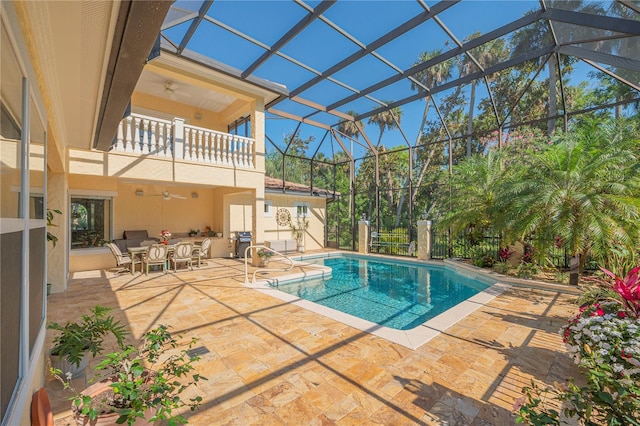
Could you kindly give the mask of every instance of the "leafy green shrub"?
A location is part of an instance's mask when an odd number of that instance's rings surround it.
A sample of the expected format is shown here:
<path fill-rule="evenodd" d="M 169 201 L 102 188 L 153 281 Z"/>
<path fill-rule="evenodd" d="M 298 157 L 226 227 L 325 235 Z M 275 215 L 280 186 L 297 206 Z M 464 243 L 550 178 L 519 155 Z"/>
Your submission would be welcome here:
<path fill-rule="evenodd" d="M 60 356 L 66 358 L 69 363 L 79 366 L 82 359 L 85 355 L 89 351 L 94 357 L 103 350 L 103 346 L 104 336 L 110 333 L 116 338 L 119 347 L 123 347 L 123 343 L 127 333 L 124 326 L 119 321 L 115 321 L 113 317 L 106 314 L 112 309 L 110 308 L 97 305 L 91 310 L 89 315 L 82 315 L 80 322 L 68 322 L 62 326 L 56 322 L 50 323 L 47 327 L 58 332 L 53 336 L 53 346 L 50 351 L 51 355 Z"/>
<path fill-rule="evenodd" d="M 497 262 L 493 267 L 494 270 L 499 273 L 504 275 L 508 274 L 508 273 L 510 269 L 509 265 L 505 262 Z"/>
<path fill-rule="evenodd" d="M 537 264 L 530 262 L 523 262 L 518 265 L 517 270 L 517 275 L 519 278 L 530 279 L 541 271 Z"/>

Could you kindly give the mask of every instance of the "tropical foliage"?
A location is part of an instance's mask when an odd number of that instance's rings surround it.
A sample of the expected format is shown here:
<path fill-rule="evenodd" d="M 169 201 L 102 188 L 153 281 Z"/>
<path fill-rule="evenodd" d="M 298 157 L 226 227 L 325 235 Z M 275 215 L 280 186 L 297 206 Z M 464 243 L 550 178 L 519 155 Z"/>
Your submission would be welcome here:
<path fill-rule="evenodd" d="M 639 141 L 631 129 L 636 129 L 640 104 L 638 91 L 622 81 L 636 81 L 627 69 L 610 66 L 605 72 L 595 68 L 587 75 L 591 83 L 575 82 L 576 59 L 568 55 L 552 53 L 526 60 L 527 53 L 554 45 L 553 35 L 543 19 L 456 55 L 449 55 L 448 46 L 421 52 L 412 65 L 421 69 L 412 76 L 410 87 L 423 112 L 415 134 L 405 134 L 399 125 L 415 128 L 403 106 L 371 115 L 366 114 L 392 102 L 380 100 L 368 110 L 359 110 L 357 104 L 349 104 L 350 110 L 339 112 L 346 118 L 325 137 L 334 141 L 339 136 L 345 153 L 317 148 L 319 140 L 298 133 L 286 134 L 267 151 L 267 174 L 276 177 L 325 188 L 340 192 L 340 198 L 329 206 L 328 235 L 346 249 L 354 243 L 356 219 L 365 215 L 375 227 L 410 229 L 422 214 L 437 222 L 453 223 L 455 215 L 462 221 L 463 212 L 454 209 L 465 198 L 455 190 L 474 192 L 475 203 L 492 183 L 491 196 L 509 194 L 508 203 L 518 200 L 520 211 L 534 212 L 534 206 L 526 201 L 536 200 L 535 208 L 553 202 L 556 209 L 548 214 L 539 208 L 528 223 L 510 222 L 519 209 L 509 209 L 510 216 L 492 217 L 486 228 L 511 240 L 537 237 L 548 241 L 560 236 L 570 253 L 585 261 L 587 253 L 610 263 L 599 263 L 613 268 L 611 250 L 618 250 L 620 259 L 630 259 L 628 247 L 635 231 L 623 223 L 631 217 L 629 194 L 635 184 L 629 178 L 639 151 L 633 145 Z M 561 7 L 576 11 L 634 19 L 634 14 L 618 3 L 564 2 Z M 500 170 L 476 180 L 466 164 L 467 159 L 481 168 L 481 160 L 472 156 L 485 156 L 494 147 L 502 148 Z M 613 51 L 626 55 L 634 49 L 632 38 L 615 38 L 606 45 Z M 592 29 L 575 27 L 573 38 L 587 40 L 593 37 Z M 611 213 L 598 221 L 588 212 L 606 207 Z M 475 31 L 459 42 L 465 45 L 484 35 Z M 486 72 L 509 60 L 513 62 L 511 67 Z M 454 228 L 463 229 L 472 222 L 455 222 Z M 365 154 L 349 158 L 354 146 Z M 547 256 L 544 246 L 536 252 L 542 260 Z M 531 186 L 535 179 L 543 179 L 546 185 Z M 451 85 L 452 80 L 465 79 L 462 85 Z M 482 211 L 480 222 L 488 220 L 486 211 Z M 598 187 L 589 186 L 596 178 L 600 183 Z M 570 234 L 564 228 L 572 222 Z M 572 220 L 579 217 L 582 222 L 573 224 Z M 552 224 L 556 229 L 545 229 L 547 224 Z M 363 114 L 367 120 L 356 121 Z M 566 194 L 561 198 L 562 184 Z"/>
<path fill-rule="evenodd" d="M 523 390 L 525 396 L 517 402 L 518 421 L 536 425 L 561 425 L 561 415 L 567 418 L 579 419 L 584 425 L 640 425 L 640 326 L 638 322 L 640 314 L 640 282 L 638 276 L 640 267 L 636 267 L 623 278 L 607 270 L 602 270 L 612 281 L 598 283 L 614 291 L 594 293 L 601 296 L 581 306 L 576 316 L 560 331 L 569 353 L 584 372 L 587 384 L 579 387 L 573 379 L 569 381 L 568 387 L 540 387 L 534 382 Z"/>

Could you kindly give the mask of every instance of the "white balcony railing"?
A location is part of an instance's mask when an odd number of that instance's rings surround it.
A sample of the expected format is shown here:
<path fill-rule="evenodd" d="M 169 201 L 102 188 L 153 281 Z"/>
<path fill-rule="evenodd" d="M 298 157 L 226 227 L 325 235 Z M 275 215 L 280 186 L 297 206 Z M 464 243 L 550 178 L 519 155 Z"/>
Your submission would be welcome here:
<path fill-rule="evenodd" d="M 185 124 L 183 119 L 177 118 L 171 121 L 137 114 L 132 114 L 122 120 L 119 126 L 117 136 L 111 150 L 117 152 L 136 153 L 142 155 L 185 160 L 209 164 L 231 166 L 254 169 L 255 143 L 254 139 Z"/>

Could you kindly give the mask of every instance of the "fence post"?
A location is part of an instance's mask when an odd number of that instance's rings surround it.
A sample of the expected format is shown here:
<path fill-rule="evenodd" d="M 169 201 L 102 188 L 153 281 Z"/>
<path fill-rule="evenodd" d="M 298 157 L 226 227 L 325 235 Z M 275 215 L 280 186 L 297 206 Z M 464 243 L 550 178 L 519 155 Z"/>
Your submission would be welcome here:
<path fill-rule="evenodd" d="M 428 220 L 421 220 L 417 222 L 418 228 L 418 247 L 417 258 L 421 260 L 427 260 L 431 259 L 432 245 L 431 237 L 432 225 L 432 221 Z"/>
<path fill-rule="evenodd" d="M 370 239 L 370 230 L 369 221 L 363 219 L 358 222 L 358 230 L 359 240 L 358 253 L 370 253 L 369 247 Z"/>

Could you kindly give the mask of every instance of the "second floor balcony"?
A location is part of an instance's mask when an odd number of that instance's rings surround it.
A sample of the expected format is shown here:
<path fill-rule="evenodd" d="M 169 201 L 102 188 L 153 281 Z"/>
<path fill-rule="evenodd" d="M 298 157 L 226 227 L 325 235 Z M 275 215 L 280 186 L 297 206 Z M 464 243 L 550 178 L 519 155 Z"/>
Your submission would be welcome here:
<path fill-rule="evenodd" d="M 206 164 L 228 166 L 247 169 L 255 169 L 255 140 L 241 136 L 186 124 L 183 118 L 176 118 L 168 120 L 137 114 L 131 114 L 122 120 L 118 128 L 118 132 L 111 148 L 111 152 L 120 152 L 197 162 Z"/>

